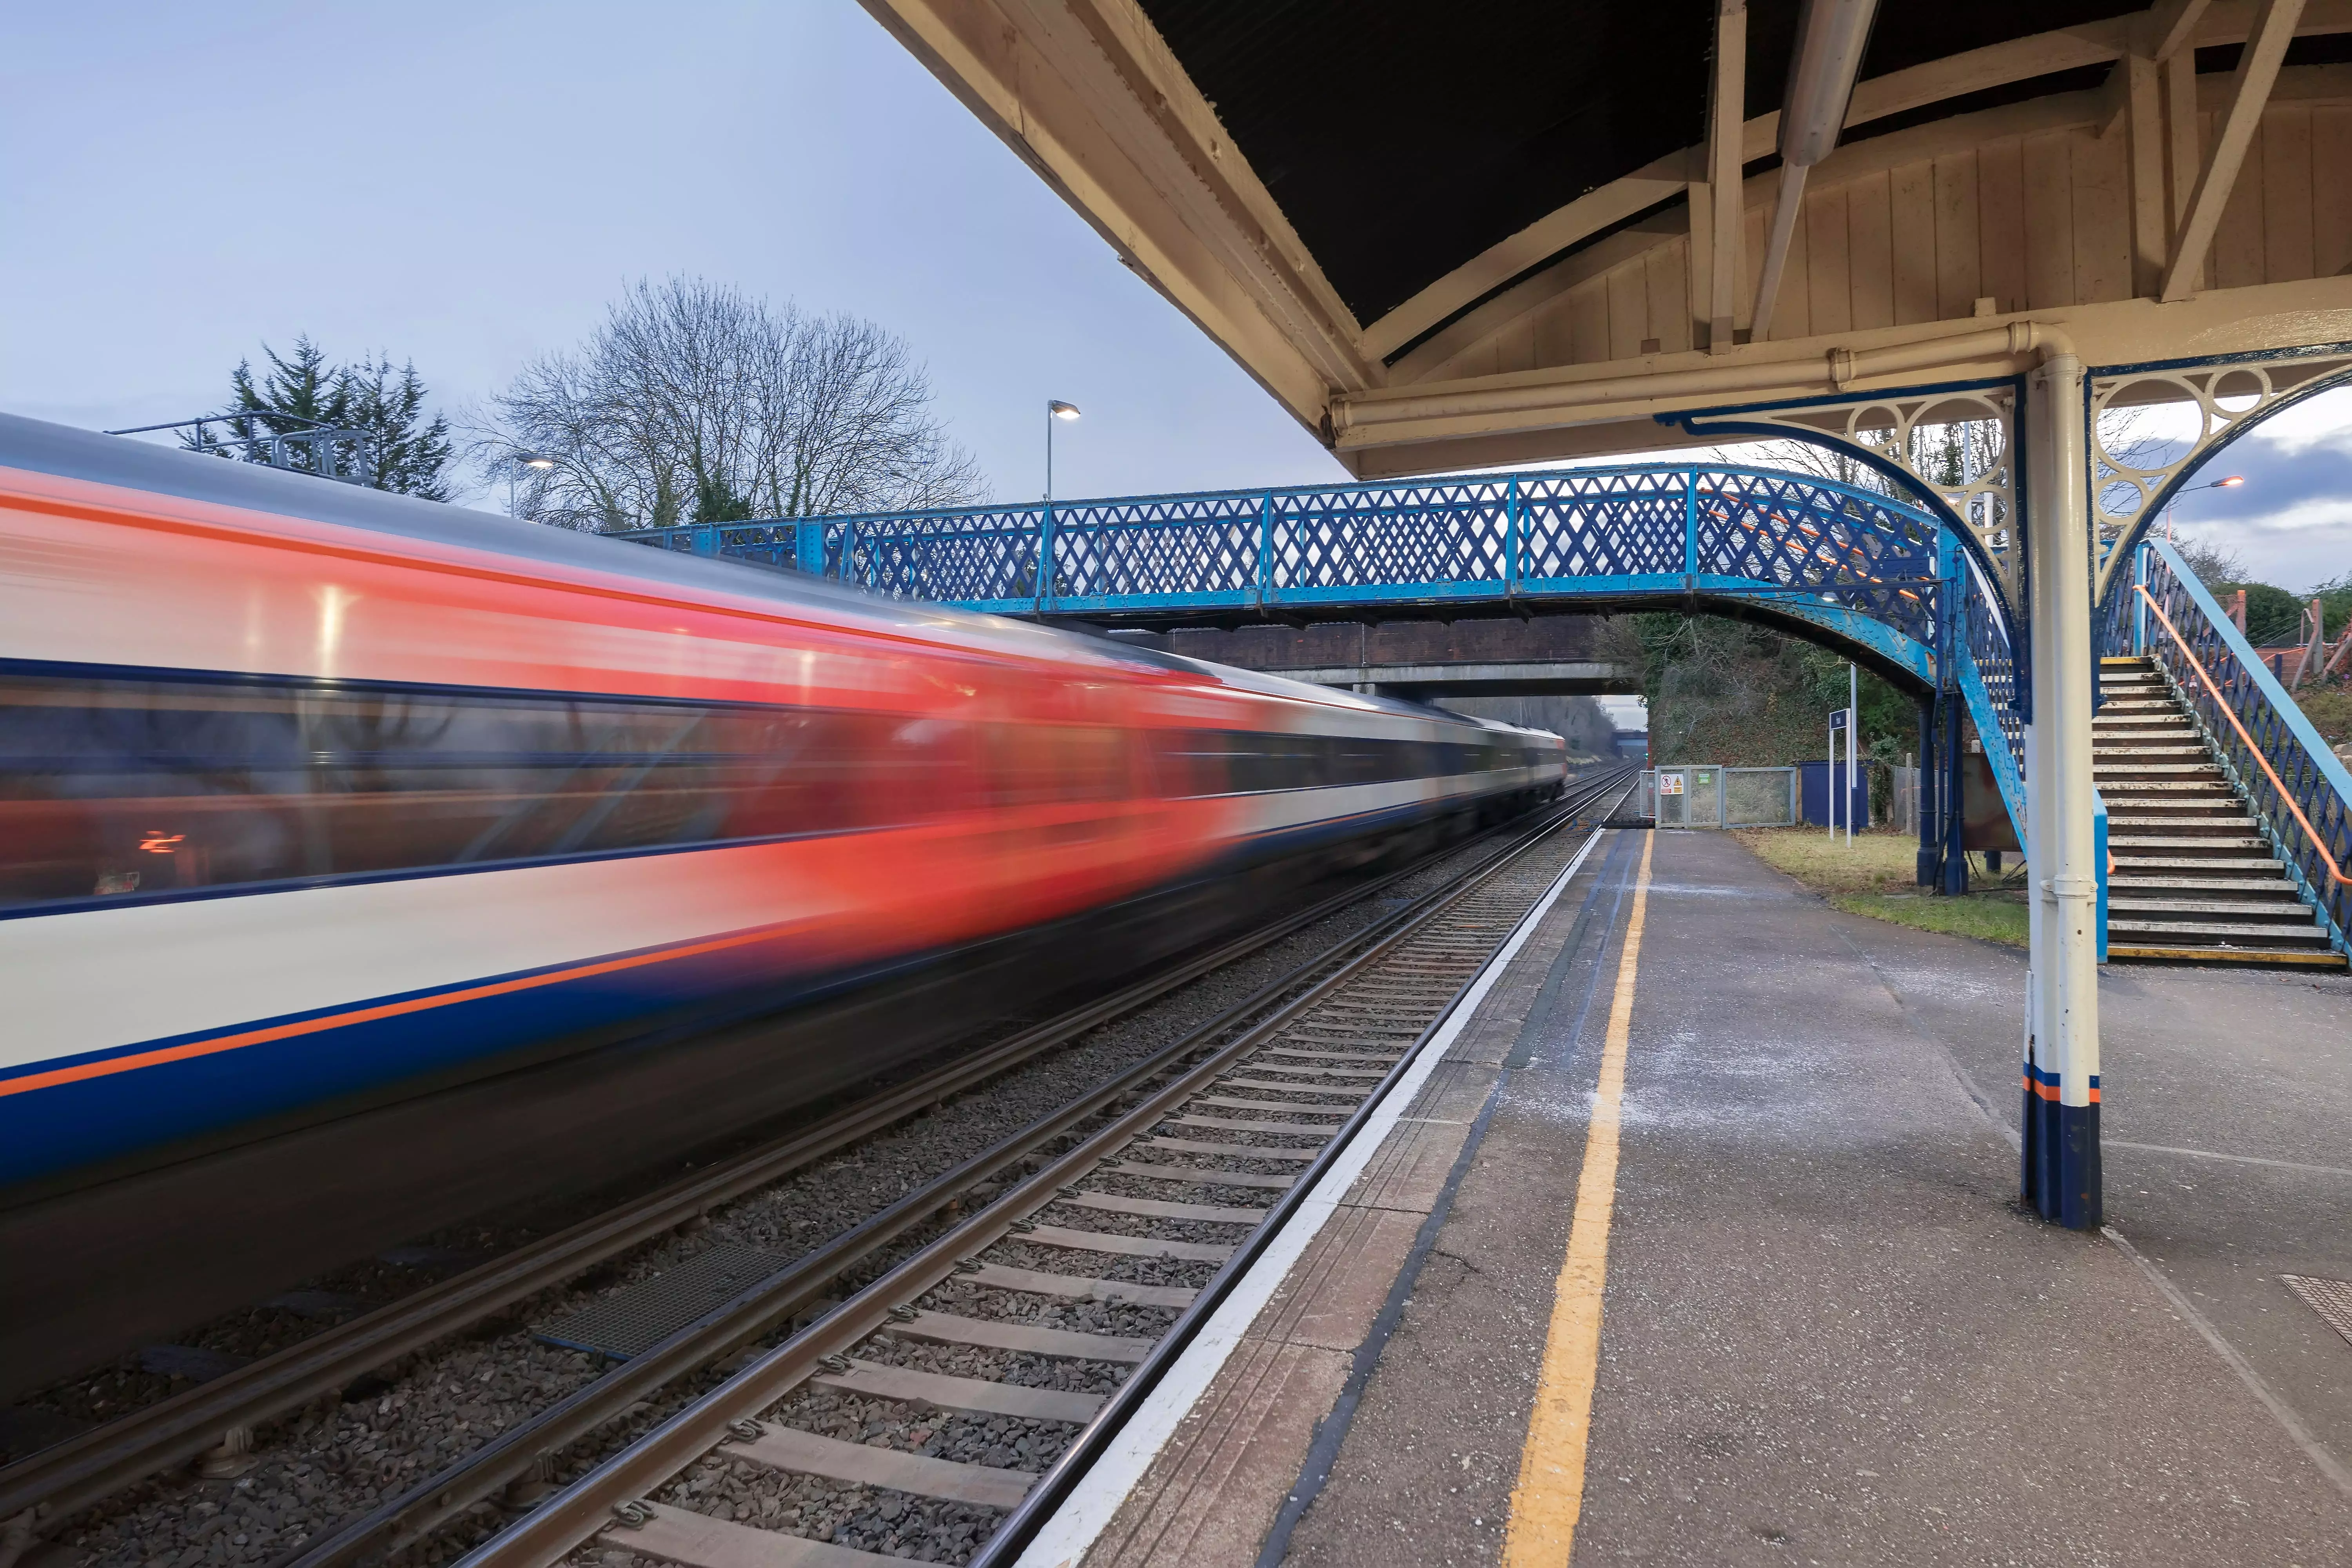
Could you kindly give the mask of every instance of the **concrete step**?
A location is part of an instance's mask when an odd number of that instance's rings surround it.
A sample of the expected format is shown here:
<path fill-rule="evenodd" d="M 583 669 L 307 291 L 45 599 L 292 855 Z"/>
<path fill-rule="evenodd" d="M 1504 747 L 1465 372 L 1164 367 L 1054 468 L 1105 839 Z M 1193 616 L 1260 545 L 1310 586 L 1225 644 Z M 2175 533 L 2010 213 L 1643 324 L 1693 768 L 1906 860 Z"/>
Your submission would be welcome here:
<path fill-rule="evenodd" d="M 2270 925 L 2245 921 L 2205 920 L 2170 921 L 2135 919 L 2116 920 L 2111 908 L 2109 929 L 2111 945 L 2117 937 L 2153 937 L 2168 940 L 2188 939 L 2201 943 L 2259 942 L 2266 945 L 2326 946 L 2325 935 L 2315 926 Z"/>
<path fill-rule="evenodd" d="M 2132 893 L 2168 889 L 2194 895 L 2225 892 L 2272 895 L 2303 908 L 2294 887 L 2282 877 L 2251 878 L 2230 875 L 2202 877 L 2190 873 L 2143 874 L 2138 867 L 2128 868 L 2120 860 L 2109 878 L 2112 902 L 2116 890 Z"/>
<path fill-rule="evenodd" d="M 2200 871 L 2242 873 L 2260 870 L 2281 875 L 2279 862 L 2268 857 L 2231 857 L 2196 858 L 2142 855 L 2126 856 L 2118 854 L 2114 858 L 2117 867 L 2130 866 L 2136 869 L 2193 869 Z"/>
<path fill-rule="evenodd" d="M 2136 963 L 2222 963 L 2302 970 L 2347 969 L 2347 957 L 2332 949 L 2252 948 L 2137 939 L 2130 942 L 2109 942 L 2109 962 Z"/>
<path fill-rule="evenodd" d="M 2252 819 L 2245 815 L 2242 805 L 2233 796 L 2226 795 L 2204 797 L 2185 795 L 2141 796 L 2120 793 L 2111 795 L 2101 789 L 2106 800 L 2111 819 L 2146 814 L 2158 820 L 2233 817 L 2251 825 Z"/>
<path fill-rule="evenodd" d="M 2211 916 L 2227 920 L 2269 921 L 2290 918 L 2310 924 L 2310 912 L 2297 899 L 2283 903 L 2255 900 L 2179 897 L 2151 899 L 2130 896 L 2117 898 L 2111 892 L 2109 902 L 2111 930 L 2117 914 L 2163 920 Z"/>
<path fill-rule="evenodd" d="M 2127 849 L 2155 850 L 2214 848 L 2264 849 L 2268 847 L 2266 841 L 2257 837 L 2218 837 L 2204 838 L 2167 834 L 2162 836 L 2144 835 L 2118 836 L 2110 833 L 2110 848 L 2119 853 Z"/>

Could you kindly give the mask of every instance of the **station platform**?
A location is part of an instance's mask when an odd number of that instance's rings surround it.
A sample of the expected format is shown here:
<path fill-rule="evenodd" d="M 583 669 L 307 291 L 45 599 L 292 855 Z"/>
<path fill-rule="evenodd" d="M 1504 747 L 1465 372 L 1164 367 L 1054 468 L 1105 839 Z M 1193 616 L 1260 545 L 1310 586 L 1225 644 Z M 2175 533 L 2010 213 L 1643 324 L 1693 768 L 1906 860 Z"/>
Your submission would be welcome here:
<path fill-rule="evenodd" d="M 2352 1345 L 2281 1278 L 2352 1280 L 2352 981 L 2218 970 L 2135 970 L 2102 975 L 2107 1233 L 2058 1230 L 2017 1206 L 2021 953 L 1839 913 L 1720 833 L 1612 833 L 1596 846 L 1349 1192 L 1082 1553 L 1092 1566 L 1536 1563 L 1600 1563 L 2352 1564 Z"/>

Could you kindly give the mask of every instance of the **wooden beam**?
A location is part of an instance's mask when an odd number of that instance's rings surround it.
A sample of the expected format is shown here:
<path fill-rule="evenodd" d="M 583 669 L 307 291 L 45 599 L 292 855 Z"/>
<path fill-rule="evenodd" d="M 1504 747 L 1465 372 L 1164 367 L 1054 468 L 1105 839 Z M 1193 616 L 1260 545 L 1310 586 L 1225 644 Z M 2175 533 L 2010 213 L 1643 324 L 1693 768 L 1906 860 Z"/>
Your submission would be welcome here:
<path fill-rule="evenodd" d="M 1520 363 L 1534 347 L 1532 319 L 1560 314 L 1565 299 L 1580 286 L 1651 248 L 1683 243 L 1687 227 L 1684 214 L 1663 214 L 1585 247 L 1460 315 L 1390 363 L 1388 384 L 1398 387 L 1493 374 L 1502 363 Z M 1811 174 L 1809 189 L 1831 197 L 1857 190 L 1856 183 L 1902 168 L 1958 157 L 1965 163 L 1977 149 L 2051 132 L 2092 130 L 2103 105 L 2102 89 L 2039 98 L 1916 125 L 1902 131 L 1843 143 Z M 2292 100 L 2338 106 L 2352 100 L 2352 64 L 2283 68 L 2271 94 L 2272 107 Z M 2221 109 L 2230 81 L 2218 75 L 2179 78 L 2208 115 Z M 1988 270 L 1985 289 L 2010 310 L 2021 310 L 2028 292 L 2021 258 L 2015 258 L 2015 271 L 1996 288 Z M 1771 202 L 1778 172 L 1766 172 L 1745 181 L 1742 206 L 1750 217 Z M 2179 193 L 2183 213 L 2199 169 L 2193 138 Z M 2163 234 L 2171 234 L 2168 160 L 2165 184 L 2158 188 Z M 1549 354 L 1536 352 L 1534 363 L 1580 363 L 1557 342 Z M 2126 205 L 2119 247 L 2128 258 L 2132 247 L 2131 212 Z M 2156 71 L 2167 93 L 2183 55 Z M 2161 282 L 2161 254 L 2157 282 L 2135 297 L 2152 302 Z M 2010 231 L 2003 243 L 2014 253 L 2023 238 Z M 2193 133 L 2197 121 L 2193 114 L 2184 121 Z"/>
<path fill-rule="evenodd" d="M 2303 10 L 2305 0 L 2263 0 L 2231 81 L 2231 93 L 2213 147 L 2189 203 L 2189 212 L 2176 242 L 2161 296 L 2168 303 L 2190 297 L 2221 216 Z"/>
<path fill-rule="evenodd" d="M 2141 17 L 2136 51 L 2158 64 L 2162 64 L 2191 42 L 2210 0 L 2160 0 Z"/>
<path fill-rule="evenodd" d="M 2182 50 L 2158 68 L 2166 125 L 2166 163 L 2168 197 L 2167 213 L 2168 235 L 2178 235 L 2185 225 L 2197 176 L 2203 163 L 2201 129 L 2193 52 Z"/>
<path fill-rule="evenodd" d="M 1809 167 L 1784 163 L 1780 169 L 1776 204 L 1760 266 L 1758 288 L 1751 313 L 1751 340 L 1759 342 L 1769 339 L 1788 257 L 1793 243 L 1796 224 L 1801 216 Z"/>
<path fill-rule="evenodd" d="M 2165 146 L 2158 64 L 2152 57 L 2135 53 L 2116 67 L 2125 79 L 2133 247 L 2133 288 L 2136 297 L 2153 296 L 2161 287 L 2171 227 L 2165 176 Z"/>
<path fill-rule="evenodd" d="M 1386 370 L 1356 352 L 1359 326 L 1206 102 L 1132 0 L 862 0 L 868 11 L 1107 240 L 1119 257 L 1221 345 L 1303 426 L 1320 434 L 1332 391 L 1381 384 Z"/>
<path fill-rule="evenodd" d="M 1489 291 L 1590 236 L 1682 193 L 1698 172 L 1698 149 L 1673 153 L 1622 178 L 1595 189 L 1490 248 L 1423 289 L 1365 329 L 1359 341 L 1360 352 L 1368 359 L 1383 359 Z"/>
<path fill-rule="evenodd" d="M 1711 148 L 1704 145 L 1664 156 L 1616 182 L 1587 193 L 1423 289 L 1366 329 L 1359 343 L 1367 358 L 1385 359 L 1501 285 L 1601 230 L 1666 198 L 1694 180 L 1706 181 L 1720 208 L 1729 184 L 1714 175 Z M 2101 20 L 1965 52 L 1858 82 L 1844 123 L 1849 127 L 1961 95 L 2079 67 L 2118 62 L 2136 48 L 2135 34 L 2153 12 Z M 2188 60 L 2190 48 L 2242 42 L 2248 37 L 2254 6 L 2250 0 L 2214 0 L 2186 7 L 2175 31 L 2185 35 L 2170 58 Z M 2352 0 L 2309 0 L 2296 30 L 2298 37 L 2352 31 Z M 1776 145 L 1778 110 L 1745 121 L 1739 140 L 1741 162 L 1763 156 Z M 2120 118 L 2126 108 L 2120 81 L 2112 113 Z M 1720 245 L 1722 225 L 1710 227 Z"/>
<path fill-rule="evenodd" d="M 1718 6 L 1714 85 L 1707 152 L 1707 180 L 1711 197 L 1707 346 L 1711 353 L 1724 353 L 1734 345 L 1742 216 L 1742 179 L 1747 18 L 1746 0 L 1722 0 Z"/>

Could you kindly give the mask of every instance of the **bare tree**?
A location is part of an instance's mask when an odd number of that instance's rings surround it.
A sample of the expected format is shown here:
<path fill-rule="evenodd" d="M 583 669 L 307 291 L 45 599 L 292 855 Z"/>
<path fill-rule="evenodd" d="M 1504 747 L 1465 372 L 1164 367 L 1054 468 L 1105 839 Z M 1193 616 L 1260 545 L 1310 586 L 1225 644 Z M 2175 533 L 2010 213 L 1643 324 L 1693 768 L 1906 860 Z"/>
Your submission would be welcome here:
<path fill-rule="evenodd" d="M 492 401 L 492 418 L 478 434 L 476 455 L 488 475 L 518 485 L 518 513 L 547 523 L 594 531 L 764 517 L 793 517 L 956 505 L 980 498 L 979 467 L 932 411 L 929 382 L 904 341 L 866 321 L 845 315 L 806 315 L 789 303 L 779 309 L 699 279 L 634 283 L 580 351 L 540 358 Z"/>

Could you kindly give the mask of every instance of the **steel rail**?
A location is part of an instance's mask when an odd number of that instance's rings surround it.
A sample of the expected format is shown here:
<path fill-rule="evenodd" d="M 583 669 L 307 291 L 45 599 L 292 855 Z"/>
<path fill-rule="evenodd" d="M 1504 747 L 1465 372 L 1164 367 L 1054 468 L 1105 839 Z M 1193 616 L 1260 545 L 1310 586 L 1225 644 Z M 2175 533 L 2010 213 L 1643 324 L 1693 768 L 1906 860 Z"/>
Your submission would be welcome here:
<path fill-rule="evenodd" d="M 1238 961 L 1462 849 L 1458 844 L 1363 885 L 1342 891 L 1262 928 L 841 1110 L 812 1128 L 740 1155 L 315 1335 L 145 1409 L 53 1445 L 0 1469 L 0 1520 L 31 1515 L 41 1530 L 136 1482 L 196 1457 L 234 1428 L 253 1428 L 297 1409 L 420 1347 L 457 1332 L 722 1205 L 778 1180 L 1206 974 Z"/>
<path fill-rule="evenodd" d="M 1305 982 L 1307 978 L 1412 916 L 1425 900 L 1417 901 L 1341 940 L 1144 1060 L 865 1219 L 619 1366 L 371 1510 L 278 1562 L 304 1568 L 357 1563 L 425 1538 L 453 1516 L 536 1471 L 536 1467 L 661 1388 L 766 1332 L 823 1293 L 850 1268 L 933 1216 L 961 1193 L 1022 1161 L 1183 1057 Z M 1423 860 L 1283 922 L 1291 929 L 1430 866 Z M 1497 863 L 1528 842 L 1496 847 L 1474 870 Z M 1248 945 L 1266 945 L 1263 932 Z"/>
<path fill-rule="evenodd" d="M 1540 896 L 1497 934 L 1485 959 L 1464 979 L 1382 1079 L 1322 1148 L 1317 1157 L 1269 1206 L 1267 1214 L 1112 1394 L 1102 1408 L 970 1559 L 964 1568 L 1007 1568 L 1049 1520 L 1156 1387 L 1363 1129 L 1540 902 Z M 1617 798 L 1621 805 L 1631 784 Z"/>
<path fill-rule="evenodd" d="M 1056 1200 L 1064 1187 L 1226 1072 L 1234 1063 L 1445 914 L 1519 855 L 1572 823 L 1581 808 L 1625 782 L 1630 769 L 1620 769 L 1552 814 L 1524 837 L 1385 921 L 1386 931 L 1329 973 L 1141 1099 L 987 1206 L 927 1244 L 848 1300 L 580 1478 L 464 1558 L 459 1568 L 498 1568 L 552 1563 L 606 1527 L 615 1505 L 635 1500 L 682 1471 L 811 1375 L 825 1357 L 845 1352 L 890 1321 L 891 1308 L 916 1299 L 953 1275 L 962 1259 L 1012 1234 L 1013 1225 Z M 1163 1052 L 1160 1065 L 1201 1051 L 1197 1038 Z"/>
<path fill-rule="evenodd" d="M 532 1472 L 541 1462 L 617 1417 L 637 1401 L 760 1336 L 819 1297 L 847 1270 L 930 1219 L 958 1194 L 1024 1161 L 1184 1058 L 1305 983 L 1307 977 L 1409 920 L 1449 885 L 1343 939 L 1174 1042 L 899 1199 L 551 1406 L 527 1418 L 393 1499 L 278 1561 L 286 1568 L 342 1568 L 420 1541 L 454 1516 Z M 1549 820 L 1491 853 L 1465 875 L 1475 875 L 1517 852 L 1551 826 Z"/>

